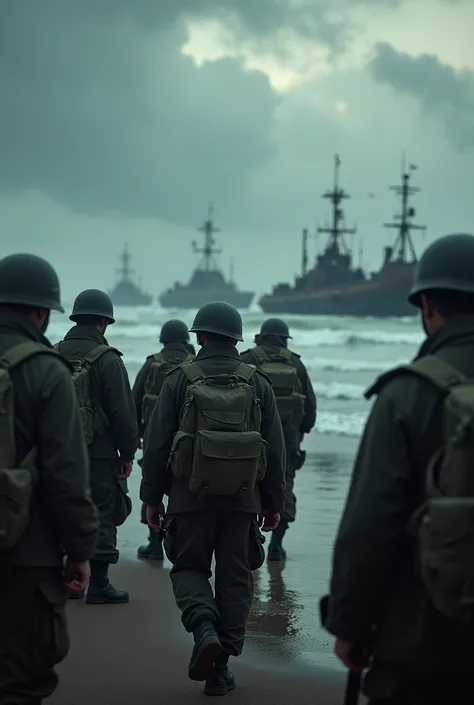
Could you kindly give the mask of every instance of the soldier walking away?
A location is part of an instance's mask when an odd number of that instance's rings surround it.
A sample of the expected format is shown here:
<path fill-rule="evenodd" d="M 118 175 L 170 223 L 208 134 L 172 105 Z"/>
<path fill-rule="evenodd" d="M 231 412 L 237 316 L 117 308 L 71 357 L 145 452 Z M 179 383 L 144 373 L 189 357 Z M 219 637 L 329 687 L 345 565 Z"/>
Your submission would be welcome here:
<path fill-rule="evenodd" d="M 145 429 L 167 373 L 184 361 L 191 360 L 195 355 L 195 348 L 189 343 L 190 338 L 187 325 L 183 321 L 176 319 L 172 319 L 163 324 L 160 334 L 160 341 L 163 346 L 161 351 L 147 357 L 137 376 L 132 390 L 136 409 L 140 443 L 141 447 Z M 162 542 L 163 535 L 154 531 L 149 527 L 149 538 L 147 544 L 139 547 L 137 552 L 138 558 L 148 560 L 163 561 L 164 557 Z M 142 503 L 141 518 L 141 523 L 148 525 L 146 517 L 146 504 Z"/>
<path fill-rule="evenodd" d="M 91 289 L 82 292 L 76 298 L 70 318 L 75 324 L 56 347 L 74 367 L 74 378 L 83 420 L 83 427 L 89 449 L 92 497 L 99 511 L 100 523 L 100 533 L 96 551 L 91 562 L 91 579 L 86 598 L 87 604 L 124 603 L 129 601 L 128 592 L 114 589 L 108 577 L 109 565 L 117 563 L 119 556 L 117 548 L 117 527 L 124 523 L 131 511 L 131 502 L 128 496 L 127 479 L 131 473 L 138 435 L 135 409 L 128 375 L 118 350 L 110 346 L 104 336 L 107 326 L 114 323 L 113 305 L 108 295 L 99 290 Z"/>
<path fill-rule="evenodd" d="M 89 464 L 77 400 L 68 363 L 53 349 L 45 335 L 51 310 L 62 311 L 58 275 L 47 261 L 33 255 L 15 254 L 0 260 L 0 625 L 0 705 L 38 705 L 55 691 L 58 681 L 53 667 L 65 658 L 70 647 L 65 612 L 66 590 L 82 591 L 88 583 L 90 571 L 88 561 L 94 551 L 98 528 L 97 511 L 91 499 L 89 483 Z"/>
<path fill-rule="evenodd" d="M 228 657 L 240 655 L 243 649 L 246 625 L 253 595 L 252 571 L 258 569 L 264 560 L 262 531 L 270 531 L 276 528 L 283 505 L 285 461 L 283 433 L 270 383 L 256 369 L 242 362 L 235 346 L 242 338 L 242 321 L 238 310 L 226 303 L 212 302 L 202 307 L 196 315 L 191 331 L 196 333 L 200 349 L 194 361 L 183 363 L 166 378 L 145 432 L 141 497 L 146 505 L 149 525 L 157 531 L 164 513 L 162 502 L 165 493 L 169 496 L 165 525 L 165 551 L 173 566 L 170 573 L 175 597 L 185 629 L 194 635 L 194 646 L 187 673 L 192 680 L 205 681 L 206 695 L 224 695 L 236 685 L 228 666 Z M 215 597 L 209 583 L 213 554 L 215 558 Z"/>
<path fill-rule="evenodd" d="M 305 453 L 300 447 L 303 437 L 312 430 L 316 421 L 316 399 L 310 378 L 300 356 L 288 349 L 288 341 L 291 337 L 287 323 L 279 318 L 270 318 L 263 323 L 259 334 L 255 336 L 256 346 L 242 353 L 241 357 L 246 363 L 256 365 L 258 369 L 269 377 L 272 383 L 283 428 L 286 446 L 286 486 L 285 503 L 278 528 L 273 531 L 267 555 L 268 561 L 282 561 L 287 557 L 282 545 L 283 539 L 290 524 L 296 520 L 296 497 L 294 491 L 296 471 L 301 468 L 305 459 Z"/>
<path fill-rule="evenodd" d="M 474 235 L 456 234 L 438 239 L 427 248 L 419 263 L 409 301 L 420 309 L 426 339 L 413 362 L 382 375 L 365 395 L 377 395 L 361 441 L 345 509 L 335 545 L 327 627 L 337 638 L 336 653 L 346 666 L 355 671 L 371 662 L 363 687 L 371 705 L 442 705 L 472 701 L 472 666 L 474 662 L 474 592 L 473 569 L 474 541 L 474 433 Z"/>

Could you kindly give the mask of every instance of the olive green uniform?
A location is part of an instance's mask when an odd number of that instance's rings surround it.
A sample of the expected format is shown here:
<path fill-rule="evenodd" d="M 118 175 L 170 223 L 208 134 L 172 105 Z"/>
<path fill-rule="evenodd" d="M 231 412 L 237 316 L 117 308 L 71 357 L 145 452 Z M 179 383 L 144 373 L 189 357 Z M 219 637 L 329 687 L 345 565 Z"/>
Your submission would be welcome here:
<path fill-rule="evenodd" d="M 100 514 L 100 533 L 96 551 L 93 557 L 95 563 L 114 564 L 118 561 L 116 508 L 120 505 L 120 486 L 117 480 L 119 455 L 122 461 L 132 461 L 136 452 L 138 432 L 137 427 L 136 412 L 127 372 L 119 354 L 112 348 L 93 364 L 90 372 L 91 380 L 91 395 L 104 412 L 109 424 L 93 441 L 89 448 L 92 496 Z M 60 345 L 60 352 L 68 359 L 82 358 L 99 345 L 108 344 L 104 336 L 92 325 L 77 324 L 71 328 Z M 121 482 L 126 490 L 125 482 Z"/>
<path fill-rule="evenodd" d="M 299 429 L 295 429 L 294 432 L 285 432 L 286 458 L 286 473 L 285 477 L 286 487 L 284 508 L 281 514 L 282 521 L 294 522 L 296 517 L 296 497 L 294 491 L 295 478 L 299 460 L 298 455 L 304 434 L 310 433 L 316 422 L 317 404 L 313 387 L 305 366 L 298 355 L 292 352 L 292 364 L 296 369 L 302 392 L 305 397 L 304 418 Z M 258 347 L 262 348 L 267 354 L 277 355 L 283 344 L 274 336 L 265 336 L 264 341 L 260 339 Z M 244 362 L 258 366 L 259 361 L 251 349 L 241 353 L 241 357 Z"/>
<path fill-rule="evenodd" d="M 382 386 L 369 417 L 358 452 L 347 502 L 335 545 L 331 586 L 331 604 L 327 626 L 332 633 L 341 638 L 372 644 L 374 663 L 365 683 L 365 690 L 374 703 L 385 702 L 406 704 L 464 702 L 463 698 L 455 698 L 453 689 L 471 673 L 474 660 L 474 638 L 433 609 L 416 569 L 416 541 L 407 528 L 409 518 L 424 499 L 425 473 L 429 460 L 438 449 L 442 433 L 442 413 L 443 393 L 428 381 L 407 372 L 396 376 Z M 432 354 L 449 363 L 470 379 L 474 379 L 474 316 L 457 316 L 450 319 L 422 345 L 418 356 Z M 468 676 L 469 688 L 472 691 L 472 676 Z"/>
<path fill-rule="evenodd" d="M 179 367 L 166 378 L 145 433 L 141 498 L 148 505 L 158 505 L 165 494 L 170 495 L 167 510 L 165 548 L 173 563 L 171 578 L 176 601 L 182 613 L 183 625 L 188 632 L 193 632 L 197 624 L 205 620 L 215 622 L 224 653 L 230 655 L 239 655 L 243 648 L 246 624 L 253 596 L 252 568 L 256 553 L 261 550 L 255 516 L 263 509 L 277 513 L 283 508 L 285 459 L 283 434 L 271 386 L 264 376 L 256 373 L 249 382 L 255 386 L 262 410 L 261 435 L 269 444 L 267 471 L 263 480 L 249 497 L 208 497 L 200 500 L 180 481 L 172 477 L 167 467 L 168 459 L 174 436 L 179 427 L 180 412 L 186 397 L 188 379 Z M 241 362 L 239 353 L 232 347 L 214 343 L 202 347 L 195 359 L 205 374 L 233 373 Z M 216 559 L 215 592 L 214 598 L 209 582 L 213 553 Z"/>
<path fill-rule="evenodd" d="M 143 438 L 145 428 L 142 416 L 142 404 L 145 393 L 145 387 L 153 361 L 154 355 L 149 355 L 144 364 L 138 373 L 132 389 L 137 415 L 137 420 L 139 432 L 139 437 Z M 175 342 L 164 344 L 160 353 L 165 360 L 176 358 L 181 358 L 183 362 L 190 355 L 189 345 L 185 343 Z M 147 525 L 146 512 L 146 504 L 142 502 L 141 517 L 141 522 Z"/>
<path fill-rule="evenodd" d="M 76 562 L 88 560 L 93 554 L 96 542 L 98 525 L 97 511 L 91 499 L 89 484 L 89 464 L 75 391 L 68 365 L 57 354 L 41 354 L 28 359 L 10 372 L 15 394 L 15 432 L 18 463 L 36 445 L 39 450 L 38 466 L 39 478 L 32 500 L 29 525 L 13 549 L 0 553 L 0 705 L 37 705 L 54 692 L 58 681 L 53 667 L 66 656 L 70 646 L 64 609 L 66 597 L 62 573 L 63 554 Z M 8 311 L 0 311 L 0 355 L 23 341 L 38 341 L 51 349 L 49 341 L 34 327 L 25 315 Z"/>

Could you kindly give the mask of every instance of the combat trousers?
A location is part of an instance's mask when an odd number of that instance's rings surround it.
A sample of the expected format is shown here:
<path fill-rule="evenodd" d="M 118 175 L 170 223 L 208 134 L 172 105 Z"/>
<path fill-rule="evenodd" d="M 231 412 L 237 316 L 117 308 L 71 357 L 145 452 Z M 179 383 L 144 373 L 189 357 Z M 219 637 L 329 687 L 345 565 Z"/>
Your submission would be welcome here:
<path fill-rule="evenodd" d="M 6 568 L 2 568 L 2 574 L 0 584 L 0 705 L 38 705 L 55 691 L 58 683 L 58 679 L 53 667 L 65 658 L 69 649 L 69 640 L 65 612 L 66 597 L 61 568 L 44 568 L 22 567 Z"/>
<path fill-rule="evenodd" d="M 116 564 L 120 555 L 117 549 L 117 528 L 115 518 L 118 494 L 120 490 L 117 480 L 117 459 L 101 459 L 91 458 L 90 463 L 90 472 L 92 499 L 99 512 L 99 535 L 95 553 L 92 560 L 98 562 L 110 564 Z"/>
<path fill-rule="evenodd" d="M 295 454 L 291 449 L 287 448 L 286 453 L 286 467 L 285 480 L 286 484 L 284 504 L 284 508 L 281 514 L 281 519 L 289 523 L 294 522 L 296 518 L 296 508 L 297 500 L 294 492 L 294 488 L 296 472 Z"/>
<path fill-rule="evenodd" d="M 243 650 L 246 625 L 253 597 L 253 583 L 252 570 L 255 565 L 256 536 L 255 531 L 256 523 L 254 515 L 242 512 L 231 512 L 224 510 L 210 510 L 178 514 L 168 518 L 166 523 L 165 550 L 173 565 L 170 575 L 176 602 L 182 614 L 182 622 L 186 630 L 192 633 L 201 620 L 210 620 L 215 624 L 224 652 L 231 656 L 239 656 Z M 215 596 L 209 582 L 213 555 L 215 555 Z"/>

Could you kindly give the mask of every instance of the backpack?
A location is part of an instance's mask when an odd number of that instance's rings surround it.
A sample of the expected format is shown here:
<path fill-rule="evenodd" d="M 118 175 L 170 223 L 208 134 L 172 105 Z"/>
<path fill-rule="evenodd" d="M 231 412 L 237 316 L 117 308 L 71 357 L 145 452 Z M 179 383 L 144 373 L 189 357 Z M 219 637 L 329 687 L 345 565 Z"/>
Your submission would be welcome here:
<path fill-rule="evenodd" d="M 418 562 L 420 574 L 433 605 L 442 614 L 472 628 L 474 624 L 474 380 L 470 380 L 450 365 L 437 357 L 429 355 L 418 359 L 406 367 L 393 370 L 382 377 L 387 379 L 404 370 L 410 371 L 427 380 L 440 389 L 444 396 L 443 409 L 443 433 L 440 448 L 430 460 L 426 470 L 425 501 L 411 519 L 409 527 L 417 539 Z M 367 398 L 380 389 L 380 380 L 366 394 Z"/>
<path fill-rule="evenodd" d="M 302 390 L 296 367 L 293 363 L 292 352 L 283 346 L 277 353 L 268 352 L 262 347 L 255 347 L 250 352 L 257 360 L 258 369 L 262 372 L 271 380 L 272 386 L 276 399 L 277 407 L 285 434 L 292 433 L 298 433 L 304 418 L 306 397 L 301 392 Z"/>
<path fill-rule="evenodd" d="M 85 438 L 87 445 L 91 445 L 95 438 L 100 435 L 108 428 L 110 424 L 103 410 L 96 399 L 94 399 L 91 391 L 90 376 L 90 372 L 93 364 L 108 351 L 115 350 L 116 353 L 120 352 L 105 344 L 99 344 L 83 357 L 79 358 L 67 358 L 73 369 L 73 380 L 79 404 L 81 419 Z M 59 352 L 61 343 L 57 343 L 54 347 Z"/>
<path fill-rule="evenodd" d="M 26 341 L 15 346 L 0 356 L 0 552 L 14 547 L 28 525 L 31 499 L 38 477 L 36 464 L 37 448 L 32 448 L 20 463 L 16 462 L 14 391 L 10 375 L 10 371 L 28 359 L 39 354 L 56 354 L 51 349 L 40 343 L 32 341 Z"/>
<path fill-rule="evenodd" d="M 188 380 L 186 399 L 180 413 L 180 426 L 174 437 L 168 465 L 174 477 L 182 480 L 193 494 L 202 498 L 208 495 L 231 496 L 243 496 L 251 494 L 255 486 L 265 475 L 268 446 L 260 434 L 261 411 L 255 388 L 249 382 L 256 371 L 255 367 L 241 362 L 233 373 L 206 375 L 197 362 L 184 362 L 180 366 Z"/>
<path fill-rule="evenodd" d="M 142 402 L 142 423 L 146 427 L 162 387 L 166 375 L 184 361 L 192 360 L 194 356 L 189 353 L 183 358 L 183 355 L 165 356 L 160 352 L 152 356 L 152 363 L 144 387 L 144 394 Z"/>

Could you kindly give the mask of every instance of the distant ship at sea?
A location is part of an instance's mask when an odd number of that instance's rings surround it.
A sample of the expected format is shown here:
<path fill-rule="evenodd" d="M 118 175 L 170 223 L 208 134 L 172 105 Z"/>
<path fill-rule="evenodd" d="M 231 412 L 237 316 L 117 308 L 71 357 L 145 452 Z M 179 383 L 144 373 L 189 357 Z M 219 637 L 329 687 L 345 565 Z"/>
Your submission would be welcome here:
<path fill-rule="evenodd" d="M 387 228 L 397 229 L 397 236 L 393 246 L 384 248 L 384 256 L 381 268 L 367 277 L 361 267 L 354 267 L 352 263 L 352 253 L 345 241 L 345 234 L 355 234 L 356 228 L 345 228 L 344 212 L 341 207 L 342 201 L 351 197 L 339 185 L 340 158 L 336 155 L 335 160 L 333 189 L 322 195 L 332 203 L 332 225 L 318 228 L 318 233 L 326 233 L 330 236 L 326 248 L 317 257 L 315 266 L 308 271 L 307 228 L 303 232 L 302 274 L 296 280 L 294 285 L 281 283 L 274 287 L 272 293 L 263 296 L 258 302 L 265 313 L 389 317 L 416 315 L 416 309 L 407 302 L 407 295 L 411 285 L 417 261 L 417 257 L 411 236 L 411 230 L 425 231 L 426 227 L 413 223 L 416 213 L 410 202 L 410 197 L 421 189 L 409 185 L 412 173 L 416 167 L 412 165 L 407 169 L 402 168 L 402 185 L 389 187 L 401 197 L 401 213 L 395 216 L 395 222 L 383 224 Z"/>
<path fill-rule="evenodd" d="M 153 297 L 140 289 L 138 285 L 133 282 L 131 276 L 133 271 L 130 267 L 131 256 L 128 250 L 128 246 L 126 244 L 121 255 L 121 267 L 116 270 L 119 277 L 113 289 L 108 293 L 115 307 L 116 306 L 136 307 L 143 306 L 150 306 L 152 302 Z"/>
<path fill-rule="evenodd" d="M 214 248 L 215 244 L 214 234 L 221 230 L 214 225 L 213 218 L 213 208 L 210 206 L 207 218 L 202 226 L 197 229 L 204 234 L 204 245 L 201 249 L 194 240 L 192 244 L 194 252 L 202 255 L 202 259 L 192 274 L 188 283 L 184 284 L 177 282 L 170 288 L 161 294 L 159 298 L 160 305 L 164 308 L 193 309 L 198 308 L 211 301 L 224 301 L 240 309 L 245 309 L 249 307 L 254 297 L 254 292 L 240 291 L 234 281 L 232 276 L 227 280 L 217 265 L 214 256 L 222 251 Z"/>

